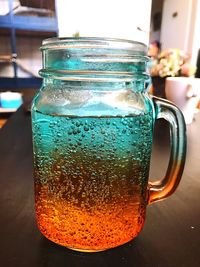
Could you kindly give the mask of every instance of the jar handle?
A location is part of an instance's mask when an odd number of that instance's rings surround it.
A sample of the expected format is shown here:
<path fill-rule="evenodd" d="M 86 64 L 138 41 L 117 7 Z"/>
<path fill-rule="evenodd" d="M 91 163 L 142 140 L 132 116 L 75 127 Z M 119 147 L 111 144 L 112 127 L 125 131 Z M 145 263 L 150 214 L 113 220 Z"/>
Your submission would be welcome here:
<path fill-rule="evenodd" d="M 156 115 L 156 119 L 162 118 L 168 121 L 170 126 L 170 136 L 171 150 L 169 164 L 164 178 L 160 180 L 153 182 L 149 182 L 148 189 L 148 204 L 155 202 L 168 197 L 175 191 L 181 179 L 185 163 L 186 153 L 186 128 L 184 119 L 182 114 L 180 110 L 173 104 L 166 100 L 155 97 L 152 97 L 155 108 Z"/>

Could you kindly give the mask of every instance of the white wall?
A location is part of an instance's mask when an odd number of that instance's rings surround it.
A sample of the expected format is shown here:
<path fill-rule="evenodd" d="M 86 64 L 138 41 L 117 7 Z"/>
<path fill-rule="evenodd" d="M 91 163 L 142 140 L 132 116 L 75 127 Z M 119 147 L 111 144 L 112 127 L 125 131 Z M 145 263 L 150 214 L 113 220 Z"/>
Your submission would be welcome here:
<path fill-rule="evenodd" d="M 179 48 L 183 50 L 188 53 L 191 57 L 190 63 L 196 66 L 197 54 L 200 47 L 200 0 L 165 0 L 164 2 L 162 23 L 161 28 L 161 39 L 162 49 L 173 48 Z M 174 18 L 172 16 L 173 12 L 178 12 L 178 16 Z"/>
<path fill-rule="evenodd" d="M 134 40 L 148 43 L 149 36 L 151 5 L 151 0 L 100 0 L 102 1 L 94 0 L 71 0 L 65 1 L 61 0 L 57 0 L 57 8 L 58 20 L 59 36 L 62 37 L 71 36 L 77 32 L 79 32 L 81 36 L 88 36 L 121 38 Z M 146 32 L 139 31 L 136 27 L 139 27 Z"/>
<path fill-rule="evenodd" d="M 196 6 L 194 10 L 195 12 L 194 16 L 193 31 L 193 38 L 190 38 L 191 42 L 189 49 L 190 49 L 192 55 L 191 59 L 191 63 L 195 65 L 197 60 L 198 51 L 200 48 L 200 0 L 196 0 Z"/>
<path fill-rule="evenodd" d="M 179 48 L 183 50 L 188 51 L 189 41 L 190 26 L 191 20 L 192 10 L 193 0 L 165 0 L 164 2 L 163 13 L 161 29 L 161 39 L 162 49 L 171 48 Z M 173 17 L 173 13 L 174 13 L 176 12 L 179 14 L 175 17 Z"/>

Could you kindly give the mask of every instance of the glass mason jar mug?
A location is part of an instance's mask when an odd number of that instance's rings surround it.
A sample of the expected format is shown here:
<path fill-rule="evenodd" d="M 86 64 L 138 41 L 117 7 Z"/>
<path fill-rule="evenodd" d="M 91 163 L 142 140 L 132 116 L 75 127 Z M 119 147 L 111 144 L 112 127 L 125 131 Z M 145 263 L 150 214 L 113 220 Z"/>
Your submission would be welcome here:
<path fill-rule="evenodd" d="M 80 251 L 100 251 L 118 246 L 131 240 L 138 235 L 144 225 L 146 205 L 165 198 L 174 192 L 180 180 L 184 165 L 186 141 L 184 120 L 180 111 L 172 104 L 164 100 L 150 97 L 147 92 L 150 82 L 150 78 L 146 71 L 148 58 L 146 56 L 147 48 L 144 44 L 125 40 L 100 38 L 58 39 L 53 39 L 44 40 L 42 48 L 43 56 L 43 69 L 39 72 L 43 79 L 43 85 L 33 102 L 32 111 L 32 120 L 34 159 L 35 203 L 37 222 L 40 231 L 49 239 L 61 245 Z M 157 118 L 163 118 L 169 121 L 171 136 L 171 154 L 166 176 L 161 180 L 153 183 L 148 181 L 154 123 Z"/>

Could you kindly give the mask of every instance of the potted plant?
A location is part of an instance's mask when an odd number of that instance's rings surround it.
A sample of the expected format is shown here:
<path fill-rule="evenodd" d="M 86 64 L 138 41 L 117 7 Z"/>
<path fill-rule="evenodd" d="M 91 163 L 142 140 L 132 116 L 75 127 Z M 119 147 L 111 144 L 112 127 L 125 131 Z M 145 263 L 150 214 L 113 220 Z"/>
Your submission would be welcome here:
<path fill-rule="evenodd" d="M 161 52 L 158 57 L 153 60 L 152 65 L 150 70 L 152 78 L 154 90 L 154 94 L 160 97 L 164 97 L 173 102 L 181 109 L 184 115 L 185 119 L 188 124 L 192 122 L 195 111 L 195 109 L 198 104 L 200 97 L 200 79 L 194 78 L 193 75 L 195 74 L 196 68 L 189 64 L 189 56 L 185 53 L 179 49 L 168 49 Z"/>
<path fill-rule="evenodd" d="M 192 66 L 188 63 L 189 59 L 189 56 L 181 50 L 179 49 L 166 49 L 159 53 L 157 57 L 152 60 L 152 63 L 150 69 L 150 73 L 151 73 L 154 90 L 154 93 L 156 96 L 166 98 L 165 89 L 165 81 L 167 77 L 177 77 L 184 76 L 188 77 L 189 76 L 194 75 L 196 68 Z"/>

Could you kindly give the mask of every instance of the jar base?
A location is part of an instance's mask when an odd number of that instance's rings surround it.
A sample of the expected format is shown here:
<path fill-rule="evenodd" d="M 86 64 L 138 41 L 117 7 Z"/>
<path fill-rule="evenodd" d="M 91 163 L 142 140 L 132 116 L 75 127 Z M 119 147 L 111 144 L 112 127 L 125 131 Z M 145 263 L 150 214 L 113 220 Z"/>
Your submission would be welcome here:
<path fill-rule="evenodd" d="M 97 250 L 83 249 L 79 248 L 81 249 L 78 248 L 75 248 L 67 246 L 66 247 L 66 248 L 74 251 L 86 253 L 92 253 L 99 252 L 107 250 L 108 249 Z"/>

